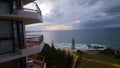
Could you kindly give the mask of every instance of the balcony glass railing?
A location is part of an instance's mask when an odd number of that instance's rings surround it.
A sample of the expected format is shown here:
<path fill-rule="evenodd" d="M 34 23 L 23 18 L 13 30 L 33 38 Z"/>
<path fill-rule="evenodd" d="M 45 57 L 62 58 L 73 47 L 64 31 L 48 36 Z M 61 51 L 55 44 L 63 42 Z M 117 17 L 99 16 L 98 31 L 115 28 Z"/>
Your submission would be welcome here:
<path fill-rule="evenodd" d="M 27 8 L 26 6 L 22 9 L 25 11 L 36 12 L 40 14 L 41 16 L 41 11 L 37 3 L 35 2 L 28 4 Z M 33 7 L 30 7 L 31 6 Z"/>
<path fill-rule="evenodd" d="M 27 59 L 28 67 L 28 68 L 32 68 L 30 67 L 35 68 L 45 68 L 45 62 L 44 61 L 45 57 L 41 57 L 39 58 L 43 60 L 38 60 L 30 58 Z"/>
<path fill-rule="evenodd" d="M 39 36 L 33 35 L 27 35 L 25 39 L 25 46 L 28 47 L 32 47 L 39 46 L 43 41 L 43 35 Z"/>

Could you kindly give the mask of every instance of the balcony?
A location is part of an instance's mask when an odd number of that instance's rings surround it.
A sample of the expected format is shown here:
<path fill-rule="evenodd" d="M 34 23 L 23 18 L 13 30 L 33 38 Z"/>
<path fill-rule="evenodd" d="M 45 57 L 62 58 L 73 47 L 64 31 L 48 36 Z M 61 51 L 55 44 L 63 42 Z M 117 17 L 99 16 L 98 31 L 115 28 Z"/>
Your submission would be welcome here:
<path fill-rule="evenodd" d="M 27 46 L 19 51 L 18 49 L 18 52 L 19 54 L 30 55 L 37 53 L 42 51 L 44 43 L 43 42 L 43 35 L 39 36 L 41 37 L 35 36 L 27 36 L 25 45 Z"/>
<path fill-rule="evenodd" d="M 35 9 L 32 9 L 24 8 L 21 10 L 15 10 L 14 9 L 13 14 L 0 14 L 0 19 L 14 20 L 22 21 L 25 25 L 31 24 L 38 23 L 42 22 L 42 16 L 41 11 L 37 4 L 37 3 L 34 2 L 33 4 L 35 5 Z"/>
<path fill-rule="evenodd" d="M 42 34 L 41 36 L 37 37 L 39 36 L 27 36 L 25 39 L 25 47 L 22 49 L 17 49 L 16 52 L 12 53 L 11 53 L 0 55 L 0 62 L 3 62 L 8 61 L 22 57 L 30 55 L 41 52 L 44 46 L 43 38 Z"/>
<path fill-rule="evenodd" d="M 28 58 L 27 61 L 27 68 L 46 68 L 46 64 L 43 57 L 43 60 L 38 60 L 30 58 Z"/>

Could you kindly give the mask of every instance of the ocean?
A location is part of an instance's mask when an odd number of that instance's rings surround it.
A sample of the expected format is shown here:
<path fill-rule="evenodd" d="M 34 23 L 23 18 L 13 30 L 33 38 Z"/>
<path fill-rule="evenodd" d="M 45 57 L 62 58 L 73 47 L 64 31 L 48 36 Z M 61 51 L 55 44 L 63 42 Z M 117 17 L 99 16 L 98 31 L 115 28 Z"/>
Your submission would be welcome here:
<path fill-rule="evenodd" d="M 75 43 L 77 49 L 87 49 L 87 44 L 93 44 L 97 46 L 101 46 L 115 48 L 120 48 L 120 28 L 104 28 L 100 29 L 92 29 L 76 30 L 66 30 L 52 31 L 48 31 L 34 32 L 26 33 L 30 35 L 31 35 L 35 34 L 33 35 L 37 35 L 41 34 L 44 35 L 44 42 L 50 44 L 51 44 L 52 40 L 53 41 L 56 48 L 70 48 L 71 46 L 72 38 L 76 39 L 75 40 L 76 45 Z"/>

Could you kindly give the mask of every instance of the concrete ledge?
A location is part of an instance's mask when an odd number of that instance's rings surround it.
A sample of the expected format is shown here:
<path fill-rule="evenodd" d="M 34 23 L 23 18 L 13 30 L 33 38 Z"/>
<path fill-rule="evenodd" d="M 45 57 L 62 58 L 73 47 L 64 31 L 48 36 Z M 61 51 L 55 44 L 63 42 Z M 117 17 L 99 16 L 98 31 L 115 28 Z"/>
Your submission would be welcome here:
<path fill-rule="evenodd" d="M 44 42 L 43 42 L 38 46 L 24 49 L 22 49 L 17 52 L 6 54 L 0 55 L 0 63 L 13 60 L 18 58 L 30 55 L 41 52 L 44 46 Z"/>

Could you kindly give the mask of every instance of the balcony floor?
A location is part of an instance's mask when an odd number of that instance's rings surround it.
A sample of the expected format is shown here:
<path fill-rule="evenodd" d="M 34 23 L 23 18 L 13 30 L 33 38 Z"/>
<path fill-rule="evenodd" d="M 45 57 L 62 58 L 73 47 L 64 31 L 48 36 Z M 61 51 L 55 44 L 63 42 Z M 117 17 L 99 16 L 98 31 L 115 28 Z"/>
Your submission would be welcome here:
<path fill-rule="evenodd" d="M 37 64 L 33 63 L 34 67 L 33 65 L 33 68 L 42 68 L 40 64 Z"/>

